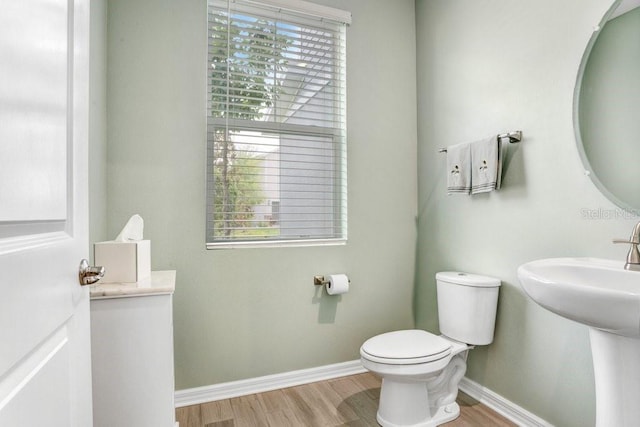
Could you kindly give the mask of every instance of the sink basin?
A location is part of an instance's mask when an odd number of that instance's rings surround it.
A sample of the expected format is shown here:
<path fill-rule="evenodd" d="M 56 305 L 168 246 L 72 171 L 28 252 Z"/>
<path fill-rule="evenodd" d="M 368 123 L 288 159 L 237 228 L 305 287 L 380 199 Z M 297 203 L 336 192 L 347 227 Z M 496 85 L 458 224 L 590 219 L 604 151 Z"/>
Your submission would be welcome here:
<path fill-rule="evenodd" d="M 541 306 L 561 316 L 588 325 L 594 371 L 596 398 L 596 427 L 627 426 L 640 426 L 640 375 L 640 272 L 624 270 L 624 262 L 592 258 L 556 258 L 533 261 L 522 265 L 518 269 L 518 277 L 526 293 Z"/>
<path fill-rule="evenodd" d="M 624 270 L 624 261 L 616 261 L 594 258 L 555 258 L 538 260 L 527 263 L 518 268 L 518 278 L 529 297 L 543 307 L 561 316 L 595 328 L 630 337 L 640 337 L 640 272 Z"/>

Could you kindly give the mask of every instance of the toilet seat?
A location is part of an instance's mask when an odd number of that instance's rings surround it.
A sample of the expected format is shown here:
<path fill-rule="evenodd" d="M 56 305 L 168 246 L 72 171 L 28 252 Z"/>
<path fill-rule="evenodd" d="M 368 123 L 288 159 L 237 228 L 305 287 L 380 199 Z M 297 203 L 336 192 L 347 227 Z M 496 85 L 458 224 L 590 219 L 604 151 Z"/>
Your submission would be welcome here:
<path fill-rule="evenodd" d="M 402 365 L 419 364 L 431 362 L 442 359 L 448 356 L 452 350 L 452 343 L 441 337 L 435 335 L 423 330 L 400 330 L 386 333 L 372 337 L 363 344 L 360 350 L 362 357 L 373 362 L 394 365 Z"/>

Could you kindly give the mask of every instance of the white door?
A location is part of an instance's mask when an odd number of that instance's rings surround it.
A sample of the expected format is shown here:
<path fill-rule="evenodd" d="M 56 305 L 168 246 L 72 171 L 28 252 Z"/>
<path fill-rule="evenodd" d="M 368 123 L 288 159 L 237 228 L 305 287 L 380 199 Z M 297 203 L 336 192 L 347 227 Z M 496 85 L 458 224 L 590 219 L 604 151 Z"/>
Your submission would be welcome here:
<path fill-rule="evenodd" d="M 87 427 L 92 425 L 88 289 L 79 286 L 77 265 L 88 255 L 88 206 L 87 202 L 89 0 L 0 0 L 0 426 L 23 427 L 47 426 L 66 427 Z"/>

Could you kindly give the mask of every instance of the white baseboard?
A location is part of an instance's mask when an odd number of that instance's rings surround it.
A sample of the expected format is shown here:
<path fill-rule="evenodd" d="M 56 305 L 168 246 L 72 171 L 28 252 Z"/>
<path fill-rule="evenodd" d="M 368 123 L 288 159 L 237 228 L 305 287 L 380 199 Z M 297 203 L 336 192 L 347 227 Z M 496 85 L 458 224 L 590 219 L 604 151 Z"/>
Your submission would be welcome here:
<path fill-rule="evenodd" d="M 553 425 L 533 414 L 521 407 L 479 384 L 465 377 L 459 383 L 459 389 L 488 407 L 520 426 L 525 427 L 554 427 Z"/>
<path fill-rule="evenodd" d="M 176 391 L 175 396 L 175 407 L 181 407 L 269 391 L 366 372 L 359 360 L 347 362 L 259 377 Z M 459 387 L 462 391 L 520 426 L 527 427 L 554 427 L 553 425 L 540 418 L 494 392 L 475 382 L 465 377 L 461 380 Z"/>
<path fill-rule="evenodd" d="M 366 372 L 359 360 L 347 362 L 265 376 L 255 378 L 175 391 L 175 407 L 181 407 L 213 401 L 268 391 L 335 378 Z"/>

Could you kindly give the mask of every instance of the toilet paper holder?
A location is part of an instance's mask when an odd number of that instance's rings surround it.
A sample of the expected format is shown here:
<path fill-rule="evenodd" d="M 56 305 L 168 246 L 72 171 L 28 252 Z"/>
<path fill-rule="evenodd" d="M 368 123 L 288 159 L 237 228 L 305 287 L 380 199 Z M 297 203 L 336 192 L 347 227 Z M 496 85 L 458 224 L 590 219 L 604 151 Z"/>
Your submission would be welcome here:
<path fill-rule="evenodd" d="M 329 283 L 329 281 L 325 279 L 323 275 L 316 275 L 313 277 L 314 283 L 314 285 L 319 286 L 323 286 Z M 351 283 L 350 279 L 348 279 L 349 284 Z"/>

